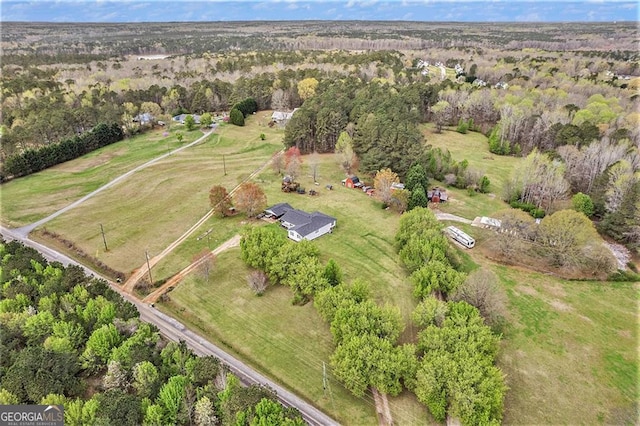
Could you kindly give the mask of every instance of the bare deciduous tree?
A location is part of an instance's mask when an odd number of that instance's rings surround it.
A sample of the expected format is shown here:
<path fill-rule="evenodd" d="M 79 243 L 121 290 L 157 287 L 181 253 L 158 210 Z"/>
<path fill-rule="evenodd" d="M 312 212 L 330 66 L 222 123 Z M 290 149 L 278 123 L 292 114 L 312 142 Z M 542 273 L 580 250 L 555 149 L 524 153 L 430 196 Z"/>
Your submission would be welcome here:
<path fill-rule="evenodd" d="M 196 264 L 197 270 L 205 279 L 208 284 L 210 273 L 213 268 L 215 264 L 216 257 L 211 251 L 207 249 L 203 249 L 200 253 L 196 254 L 193 259 L 193 263 Z"/>
<path fill-rule="evenodd" d="M 490 269 L 482 268 L 469 275 L 463 284 L 459 286 L 452 298 L 455 301 L 465 301 L 478 309 L 489 326 L 498 326 L 504 319 L 506 311 L 504 292 L 498 284 L 498 278 Z"/>
<path fill-rule="evenodd" d="M 268 277 L 264 272 L 259 270 L 255 270 L 250 273 L 247 277 L 247 281 L 250 288 L 258 295 L 262 295 L 266 289 L 268 285 Z"/>

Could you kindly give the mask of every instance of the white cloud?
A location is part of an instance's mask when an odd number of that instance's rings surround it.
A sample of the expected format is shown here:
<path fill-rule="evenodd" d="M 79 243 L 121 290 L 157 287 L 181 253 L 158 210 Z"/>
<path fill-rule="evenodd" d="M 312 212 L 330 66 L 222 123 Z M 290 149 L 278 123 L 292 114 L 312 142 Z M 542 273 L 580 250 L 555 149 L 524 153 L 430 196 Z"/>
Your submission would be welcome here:
<path fill-rule="evenodd" d="M 540 15 L 536 12 L 531 12 L 531 13 L 515 16 L 515 20 L 519 22 L 537 22 L 541 21 L 541 19 Z"/>

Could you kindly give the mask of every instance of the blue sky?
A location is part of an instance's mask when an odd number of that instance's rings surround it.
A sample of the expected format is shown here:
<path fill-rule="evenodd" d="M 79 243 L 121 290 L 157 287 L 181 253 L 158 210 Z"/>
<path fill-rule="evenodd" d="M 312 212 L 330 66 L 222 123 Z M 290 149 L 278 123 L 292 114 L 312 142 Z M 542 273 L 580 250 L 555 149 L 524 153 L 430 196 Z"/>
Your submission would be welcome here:
<path fill-rule="evenodd" d="M 0 21 L 81 22 L 156 22 L 179 21 L 236 21 L 259 20 L 397 20 L 420 21 L 515 22 L 555 22 L 638 21 L 639 10 L 638 1 L 612 0 L 559 1 L 487 0 L 468 1 L 450 0 L 238 0 L 234 1 L 214 0 L 189 1 L 133 0 L 110 1 L 106 0 L 31 0 L 0 0 Z"/>

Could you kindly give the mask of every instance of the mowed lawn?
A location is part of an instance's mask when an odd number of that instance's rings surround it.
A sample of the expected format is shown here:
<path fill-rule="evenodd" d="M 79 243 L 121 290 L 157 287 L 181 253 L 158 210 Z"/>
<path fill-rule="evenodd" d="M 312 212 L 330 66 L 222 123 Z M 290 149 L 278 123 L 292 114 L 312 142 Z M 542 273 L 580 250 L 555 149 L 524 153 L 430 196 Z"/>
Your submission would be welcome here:
<path fill-rule="evenodd" d="M 505 424 L 635 424 L 638 419 L 637 403 L 640 398 L 638 390 L 638 283 L 622 283 L 565 281 L 541 274 L 524 272 L 501 266 L 492 266 L 493 270 L 498 274 L 507 294 L 509 311 L 509 325 L 505 331 L 498 363 L 505 374 L 509 389 L 505 402 Z"/>
<path fill-rule="evenodd" d="M 291 291 L 284 286 L 270 287 L 262 297 L 255 296 L 246 283 L 245 277 L 250 272 L 240 259 L 240 249 L 235 248 L 221 254 L 218 258 L 213 274 L 208 285 L 201 274 L 192 274 L 170 293 L 171 303 L 157 304 L 173 314 L 177 311 L 178 317 L 238 356 L 268 376 L 332 415 L 340 422 L 346 424 L 376 424 L 376 416 L 371 395 L 361 399 L 352 396 L 330 374 L 329 378 L 330 388 L 325 393 L 323 389 L 323 361 L 329 367 L 329 359 L 333 346 L 330 333 L 327 326 L 311 304 L 297 306 L 291 305 Z"/>
<path fill-rule="evenodd" d="M 466 159 L 469 163 L 469 167 L 483 172 L 491 181 L 490 192 L 494 193 L 498 199 L 503 196 L 503 188 L 511 177 L 513 171 L 524 159 L 516 157 L 495 155 L 489 151 L 487 138 L 483 134 L 475 132 L 469 132 L 465 134 L 458 133 L 454 128 L 445 128 L 442 133 L 437 133 L 433 124 L 422 125 L 422 132 L 428 145 L 450 151 L 452 158 L 456 161 L 461 161 Z"/>
<path fill-rule="evenodd" d="M 194 273 L 170 293 L 171 302 L 164 307 L 219 342 L 226 344 L 249 362 L 322 408 L 345 424 L 376 424 L 373 402 L 369 394 L 363 399 L 354 398 L 330 374 L 331 394 L 322 389 L 321 367 L 324 360 L 330 373 L 329 358 L 334 349 L 328 325 L 319 316 L 311 304 L 300 306 L 291 305 L 292 293 L 287 287 L 271 287 L 262 298 L 252 294 L 246 282 L 247 269 L 241 262 L 239 249 L 233 249 L 218 256 L 209 285 L 202 274 Z M 318 210 L 338 218 L 337 226 L 333 233 L 315 240 L 323 263 L 332 258 L 341 266 L 347 283 L 359 278 L 369 283 L 373 296 L 378 303 L 399 306 L 407 327 L 401 339 L 410 340 L 415 332 L 408 319 L 416 303 L 404 271 L 399 265 L 393 243 L 400 215 L 381 209 L 380 203 L 358 190 L 345 188 L 339 185 L 345 174 L 338 167 L 333 155 L 320 155 L 317 186 L 313 183 L 308 157 L 304 157 L 302 176 L 297 179 L 307 191 L 313 188 L 321 194 L 315 196 L 283 193 L 280 189 L 281 176 L 268 169 L 256 178 L 267 194 L 269 205 L 284 201 L 296 208 L 310 212 Z M 425 424 L 430 418 L 425 407 L 410 393 L 406 392 L 396 398 L 390 398 L 391 410 L 397 424 Z M 223 223 L 230 220 L 237 224 L 237 218 L 218 220 L 220 234 L 233 235 Z M 176 252 L 198 251 L 187 247 L 191 245 L 202 246 L 203 240 L 186 244 Z M 240 226 L 260 226 L 265 222 L 253 221 Z M 333 191 L 325 188 L 333 184 Z"/>
<path fill-rule="evenodd" d="M 221 184 L 231 189 L 262 165 L 274 153 L 281 149 L 282 130 L 257 126 L 257 116 L 251 116 L 243 133 L 230 125 L 224 126 L 219 133 L 211 135 L 201 143 L 162 160 L 146 169 L 139 171 L 124 181 L 86 201 L 86 202 L 43 226 L 73 241 L 87 253 L 98 258 L 116 270 L 128 274 L 145 262 L 145 250 L 152 256 L 156 255 L 186 231 L 210 210 L 208 192 L 213 185 Z M 100 223 L 104 228 L 109 250 L 105 251 L 100 230 Z M 259 133 L 265 133 L 266 140 L 260 140 Z"/>
<path fill-rule="evenodd" d="M 77 159 L 60 164 L 40 172 L 5 183 L 0 185 L 1 207 L 1 220 L 3 224 L 13 227 L 21 226 L 34 222 L 51 214 L 105 184 L 120 175 L 154 158 L 195 140 L 204 134 L 198 130 L 187 132 L 180 126 L 175 126 L 164 136 L 166 130 L 154 130 L 99 149 Z M 177 133 L 183 134 L 183 143 L 178 142 Z"/>

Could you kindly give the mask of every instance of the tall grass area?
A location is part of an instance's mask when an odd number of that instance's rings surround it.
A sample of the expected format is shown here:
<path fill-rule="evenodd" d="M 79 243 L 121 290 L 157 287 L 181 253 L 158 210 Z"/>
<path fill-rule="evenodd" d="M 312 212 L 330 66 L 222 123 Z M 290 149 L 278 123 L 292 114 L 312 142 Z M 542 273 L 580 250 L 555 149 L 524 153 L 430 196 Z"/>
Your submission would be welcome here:
<path fill-rule="evenodd" d="M 34 222 L 51 214 L 105 184 L 120 175 L 154 158 L 195 140 L 204 134 L 199 130 L 188 132 L 179 126 L 175 126 L 168 132 L 168 136 L 164 136 L 165 130 L 154 130 L 99 149 L 77 159 L 63 163 L 35 174 L 13 180 L 0 186 L 1 206 L 1 219 L 3 224 L 14 227 L 25 225 Z M 183 134 L 183 142 L 178 142 L 177 133 Z"/>

